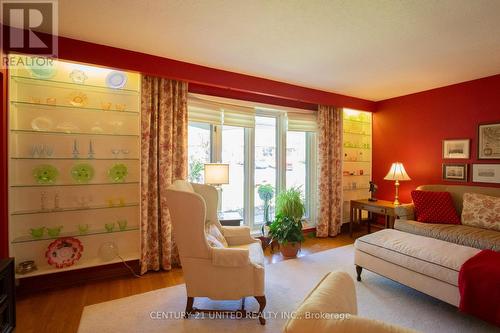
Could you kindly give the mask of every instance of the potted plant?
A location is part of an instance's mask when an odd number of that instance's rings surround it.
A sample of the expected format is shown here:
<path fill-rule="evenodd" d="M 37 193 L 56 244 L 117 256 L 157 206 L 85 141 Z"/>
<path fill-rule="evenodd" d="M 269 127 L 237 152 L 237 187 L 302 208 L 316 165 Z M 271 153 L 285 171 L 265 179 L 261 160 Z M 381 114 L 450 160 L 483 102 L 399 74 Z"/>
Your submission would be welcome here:
<path fill-rule="evenodd" d="M 269 217 L 270 209 L 270 203 L 274 195 L 274 188 L 272 185 L 268 184 L 262 184 L 260 185 L 259 185 L 257 190 L 260 198 L 264 203 L 264 223 L 262 227 L 262 235 L 266 237 L 266 231 L 265 233 L 266 228 L 268 228 L 271 222 Z"/>
<path fill-rule="evenodd" d="M 269 233 L 273 241 L 276 240 L 280 245 L 280 251 L 284 257 L 296 257 L 301 245 L 304 240 L 304 236 L 302 232 L 302 216 L 304 215 L 305 209 L 300 189 L 296 187 L 293 187 L 280 193 L 276 199 L 276 215 L 275 219 L 270 226 Z"/>

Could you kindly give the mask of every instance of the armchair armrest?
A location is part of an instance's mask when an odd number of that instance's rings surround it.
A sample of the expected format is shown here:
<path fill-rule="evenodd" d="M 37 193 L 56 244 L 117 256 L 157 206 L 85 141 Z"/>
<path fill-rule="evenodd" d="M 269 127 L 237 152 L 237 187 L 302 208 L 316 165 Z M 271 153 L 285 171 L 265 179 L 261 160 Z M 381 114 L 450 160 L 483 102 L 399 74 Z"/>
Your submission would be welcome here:
<path fill-rule="evenodd" d="M 412 203 L 408 204 L 403 204 L 396 207 L 395 208 L 395 212 L 399 219 L 404 220 L 414 220 L 415 217 L 414 212 L 414 205 L 415 204 Z"/>
<path fill-rule="evenodd" d="M 250 265 L 249 253 L 249 249 L 233 248 L 212 248 L 212 264 L 216 266 L 231 267 L 240 267 Z"/>
<path fill-rule="evenodd" d="M 255 242 L 259 241 L 253 238 L 252 239 L 250 232 L 250 228 L 246 226 L 222 226 L 222 232 L 229 246 L 235 246 L 247 244 Z"/>

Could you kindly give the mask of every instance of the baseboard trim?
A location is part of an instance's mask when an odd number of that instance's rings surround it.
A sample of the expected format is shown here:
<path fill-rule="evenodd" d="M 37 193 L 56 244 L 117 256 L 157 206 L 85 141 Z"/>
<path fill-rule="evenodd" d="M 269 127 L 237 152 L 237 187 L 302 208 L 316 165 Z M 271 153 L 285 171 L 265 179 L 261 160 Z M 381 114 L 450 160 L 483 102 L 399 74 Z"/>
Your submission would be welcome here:
<path fill-rule="evenodd" d="M 16 293 L 19 296 L 36 292 L 63 288 L 78 285 L 86 282 L 114 278 L 128 275 L 132 276 L 131 272 L 122 262 L 116 263 L 61 272 L 23 278 L 17 280 Z M 135 260 L 130 260 L 125 262 L 137 273 L 140 270 L 139 259 Z"/>

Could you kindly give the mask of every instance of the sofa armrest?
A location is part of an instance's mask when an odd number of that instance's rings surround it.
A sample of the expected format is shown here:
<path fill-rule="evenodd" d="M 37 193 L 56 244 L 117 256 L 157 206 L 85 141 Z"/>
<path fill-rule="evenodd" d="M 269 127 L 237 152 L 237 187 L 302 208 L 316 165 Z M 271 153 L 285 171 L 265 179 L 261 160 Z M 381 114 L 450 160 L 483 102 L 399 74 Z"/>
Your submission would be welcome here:
<path fill-rule="evenodd" d="M 250 228 L 246 226 L 222 226 L 222 231 L 223 235 L 227 242 L 229 246 L 235 246 L 247 244 L 259 241 L 251 237 Z"/>
<path fill-rule="evenodd" d="M 404 220 L 414 220 L 415 215 L 414 212 L 414 205 L 415 204 L 412 203 L 408 204 L 403 204 L 395 207 L 395 212 L 399 219 Z"/>
<path fill-rule="evenodd" d="M 212 248 L 212 264 L 216 266 L 229 267 L 241 267 L 250 265 L 249 251 L 248 249 L 234 248 Z"/>

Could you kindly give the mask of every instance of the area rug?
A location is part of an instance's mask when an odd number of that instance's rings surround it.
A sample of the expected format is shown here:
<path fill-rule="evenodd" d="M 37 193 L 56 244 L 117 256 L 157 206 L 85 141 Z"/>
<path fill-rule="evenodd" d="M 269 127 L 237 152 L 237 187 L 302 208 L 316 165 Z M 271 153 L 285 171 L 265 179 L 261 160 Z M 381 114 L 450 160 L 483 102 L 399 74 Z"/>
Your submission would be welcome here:
<path fill-rule="evenodd" d="M 266 265 L 266 289 L 267 305 L 266 309 L 267 325 L 261 326 L 256 319 L 226 319 L 202 317 L 187 319 L 180 318 L 185 306 L 186 296 L 184 284 L 84 307 L 78 333 L 136 332 L 211 332 L 281 332 L 287 318 L 297 307 L 307 294 L 327 272 L 338 270 L 348 271 L 355 278 L 355 271 L 353 263 L 354 247 L 350 245 L 278 263 Z M 363 282 L 356 282 L 359 316 L 374 318 L 424 332 L 492 332 L 498 329 L 482 321 L 458 312 L 457 308 L 395 282 L 365 270 L 363 270 Z M 196 299 L 195 306 L 202 308 L 237 308 L 241 302 L 217 302 L 206 299 Z M 246 305 L 247 309 L 257 310 L 258 306 L 253 298 L 247 298 Z"/>

